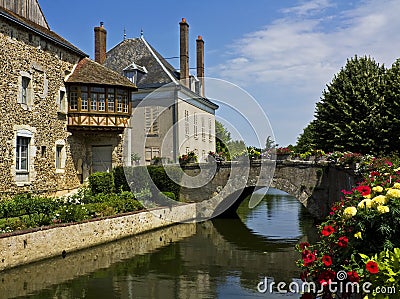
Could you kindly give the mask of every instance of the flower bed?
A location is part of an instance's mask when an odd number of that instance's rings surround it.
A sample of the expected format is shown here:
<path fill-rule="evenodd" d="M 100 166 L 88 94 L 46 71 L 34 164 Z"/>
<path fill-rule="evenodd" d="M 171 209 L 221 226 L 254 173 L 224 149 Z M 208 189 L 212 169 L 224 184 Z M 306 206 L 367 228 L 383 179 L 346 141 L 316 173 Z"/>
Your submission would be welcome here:
<path fill-rule="evenodd" d="M 301 243 L 297 247 L 302 256 L 297 265 L 303 270 L 301 277 L 303 281 L 316 283 L 321 291 L 303 294 L 303 298 L 355 298 L 357 292 L 359 297 L 363 292 L 363 298 L 400 298 L 392 292 L 400 292 L 400 169 L 398 159 L 384 159 L 371 159 L 369 164 L 364 164 L 364 181 L 350 190 L 343 190 L 343 196 L 340 201 L 333 206 L 327 219 L 319 226 L 320 238 L 315 244 Z M 345 287 L 340 289 L 331 286 L 359 285 L 360 290 Z M 349 155 L 345 158 L 358 159 L 361 163 L 361 158 L 357 155 Z M 361 287 L 370 284 L 366 290 Z"/>

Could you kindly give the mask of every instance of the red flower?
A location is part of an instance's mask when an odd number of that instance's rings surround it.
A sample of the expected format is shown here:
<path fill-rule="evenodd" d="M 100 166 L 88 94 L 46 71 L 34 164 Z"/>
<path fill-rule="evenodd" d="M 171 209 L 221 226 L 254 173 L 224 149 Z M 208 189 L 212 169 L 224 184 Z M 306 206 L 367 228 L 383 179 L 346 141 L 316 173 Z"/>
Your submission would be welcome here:
<path fill-rule="evenodd" d="M 357 282 L 357 284 L 360 280 L 358 273 L 355 271 L 348 271 L 347 274 L 349 276 L 347 276 L 350 282 Z"/>
<path fill-rule="evenodd" d="M 379 272 L 379 268 L 377 263 L 376 262 L 371 260 L 367 262 L 366 267 L 367 271 L 368 271 L 372 274 L 377 274 Z"/>
<path fill-rule="evenodd" d="M 341 191 L 344 195 L 348 195 L 352 194 L 352 191 L 349 191 L 345 189 L 342 189 Z"/>
<path fill-rule="evenodd" d="M 310 266 L 316 259 L 316 252 L 315 250 L 313 254 L 310 250 L 306 250 L 302 253 L 304 264 L 304 266 Z"/>
<path fill-rule="evenodd" d="M 325 255 L 322 257 L 322 261 L 325 266 L 328 267 L 332 265 L 332 259 L 329 255 Z"/>
<path fill-rule="evenodd" d="M 333 271 L 331 270 L 327 270 L 323 272 L 318 276 L 318 282 L 323 286 L 331 284 L 334 279 L 335 279 L 336 275 L 337 274 Z"/>
<path fill-rule="evenodd" d="M 335 232 L 334 228 L 332 226 L 328 225 L 326 226 L 324 226 L 321 233 L 322 233 L 323 236 L 328 236 Z"/>
<path fill-rule="evenodd" d="M 368 186 L 360 185 L 362 186 L 359 186 L 355 189 L 358 191 L 363 195 L 361 196 L 364 196 L 369 195 L 371 192 L 371 188 Z"/>
<path fill-rule="evenodd" d="M 307 242 L 303 242 L 299 244 L 300 249 L 303 250 L 307 247 L 311 245 Z"/>
<path fill-rule="evenodd" d="M 342 236 L 341 238 L 340 236 L 338 243 L 337 243 L 339 247 L 340 247 L 344 248 L 348 246 L 348 238 L 344 236 Z"/>

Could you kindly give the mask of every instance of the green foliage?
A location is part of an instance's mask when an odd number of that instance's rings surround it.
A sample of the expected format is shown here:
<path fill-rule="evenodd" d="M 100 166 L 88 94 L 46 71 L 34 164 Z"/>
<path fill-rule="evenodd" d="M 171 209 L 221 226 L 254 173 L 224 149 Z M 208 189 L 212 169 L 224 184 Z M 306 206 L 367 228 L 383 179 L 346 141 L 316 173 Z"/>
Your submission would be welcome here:
<path fill-rule="evenodd" d="M 175 198 L 179 198 L 180 189 L 181 189 L 180 185 L 175 182 L 180 182 L 182 174 L 182 170 L 179 166 L 171 165 L 160 166 L 158 165 L 152 165 L 148 166 L 126 167 L 115 168 L 114 171 L 115 184 L 118 189 L 125 191 L 131 190 L 135 193 L 139 193 L 145 190 L 150 189 L 152 196 L 157 196 L 160 191 L 172 192 L 175 196 Z"/>
<path fill-rule="evenodd" d="M 90 218 L 115 215 L 117 214 L 142 210 L 143 206 L 136 199 L 132 192 L 122 191 L 118 194 L 114 193 L 101 193 L 93 194 L 88 188 L 81 188 L 78 193 L 67 197 L 57 198 L 51 198 L 35 196 L 27 193 L 16 195 L 15 197 L 4 200 L 0 200 L 0 233 L 4 233 L 47 225 L 62 223 L 77 222 Z"/>
<path fill-rule="evenodd" d="M 158 190 L 164 192 L 162 191 L 172 192 L 175 196 L 175 198 L 179 198 L 181 187 L 177 182 L 180 182 L 182 174 L 181 169 L 175 166 L 165 166 L 165 168 L 161 166 L 148 166 L 147 169 L 154 184 L 158 188 L 156 189 L 150 185 L 150 189 L 153 195 L 158 194 Z M 167 168 L 167 173 L 166 171 Z"/>
<path fill-rule="evenodd" d="M 311 151 L 315 148 L 316 148 L 315 140 L 316 136 L 316 129 L 313 121 L 307 127 L 303 129 L 303 133 L 298 137 L 296 146 L 295 147 L 295 151 L 299 153 L 304 153 L 310 151 Z"/>
<path fill-rule="evenodd" d="M 85 206 L 79 205 L 64 205 L 66 206 L 62 206 L 56 211 L 55 215 L 55 219 L 59 220 L 59 222 L 67 223 L 74 222 L 78 222 L 89 218 L 88 213 L 88 211 Z"/>
<path fill-rule="evenodd" d="M 383 286 L 387 292 L 392 294 L 400 289 L 400 249 L 395 247 L 392 251 L 388 250 L 383 251 L 370 257 L 364 254 L 360 254 L 361 257 L 364 264 L 366 264 L 370 261 L 375 261 L 378 265 L 379 272 L 376 274 L 372 274 L 365 271 L 369 281 L 375 286 L 379 286 L 382 290 Z M 379 299 L 383 299 L 390 298 L 390 296 L 386 294 L 381 294 L 374 291 L 370 294 L 363 298 L 369 299 L 374 298 Z"/>
<path fill-rule="evenodd" d="M 89 177 L 89 187 L 92 193 L 95 194 L 103 193 L 108 194 L 114 192 L 114 186 L 115 188 L 114 182 L 113 173 L 103 172 L 98 172 L 91 174 Z"/>
<path fill-rule="evenodd" d="M 125 175 L 124 167 L 120 166 L 118 166 L 114 168 L 112 174 L 113 172 L 114 183 L 115 191 L 118 192 L 126 191 L 130 191 L 130 188 Z"/>
<path fill-rule="evenodd" d="M 316 107 L 314 126 L 318 132 L 315 136 L 315 143 L 317 147 L 326 151 L 343 150 L 365 153 L 376 153 L 380 152 L 383 146 L 380 133 L 382 127 L 381 108 L 384 101 L 383 95 L 385 68 L 377 63 L 369 57 L 363 57 L 359 58 L 357 56 L 347 61 L 346 65 L 334 78 L 324 91 L 321 100 Z"/>
<path fill-rule="evenodd" d="M 217 121 L 215 122 L 216 138 L 216 153 L 224 157 L 224 159 L 229 160 L 230 160 L 231 156 L 228 147 L 228 145 L 231 140 L 231 135 L 229 131 L 225 128 L 223 124 Z"/>

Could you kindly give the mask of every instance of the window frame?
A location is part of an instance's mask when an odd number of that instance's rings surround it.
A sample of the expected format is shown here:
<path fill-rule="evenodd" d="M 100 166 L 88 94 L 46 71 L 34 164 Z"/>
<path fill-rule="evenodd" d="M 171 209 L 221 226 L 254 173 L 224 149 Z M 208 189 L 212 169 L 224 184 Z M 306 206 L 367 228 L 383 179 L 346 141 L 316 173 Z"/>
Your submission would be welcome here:
<path fill-rule="evenodd" d="M 30 151 L 31 137 L 23 135 L 17 135 L 16 138 L 16 154 L 15 165 L 16 173 L 19 173 L 24 174 L 29 173 L 30 163 Z M 25 157 L 22 157 L 22 147 L 26 147 L 25 153 Z M 22 160 L 25 159 L 25 163 L 26 165 L 24 169 L 22 166 Z M 26 144 L 22 144 L 21 140 L 26 142 Z"/>

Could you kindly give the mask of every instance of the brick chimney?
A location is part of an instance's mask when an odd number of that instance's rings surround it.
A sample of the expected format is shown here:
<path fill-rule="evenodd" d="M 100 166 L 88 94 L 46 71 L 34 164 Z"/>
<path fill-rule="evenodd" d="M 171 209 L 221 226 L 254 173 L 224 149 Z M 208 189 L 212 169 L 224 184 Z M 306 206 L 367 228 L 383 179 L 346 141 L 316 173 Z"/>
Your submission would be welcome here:
<path fill-rule="evenodd" d="M 202 36 L 198 36 L 198 38 L 196 41 L 197 62 L 197 76 L 200 81 L 201 86 L 200 93 L 201 96 L 204 96 L 204 41 L 202 38 Z"/>
<path fill-rule="evenodd" d="M 178 24 L 180 24 L 180 78 L 182 83 L 187 87 L 189 87 L 189 35 L 189 26 L 185 18 L 182 18 L 182 21 Z"/>
<path fill-rule="evenodd" d="M 106 40 L 107 32 L 105 28 L 104 27 L 104 23 L 100 21 L 100 27 L 96 27 L 94 28 L 95 38 L 95 61 L 101 64 L 103 64 L 106 58 Z"/>

